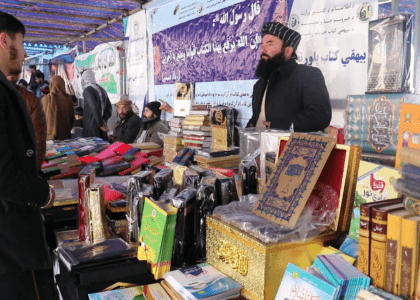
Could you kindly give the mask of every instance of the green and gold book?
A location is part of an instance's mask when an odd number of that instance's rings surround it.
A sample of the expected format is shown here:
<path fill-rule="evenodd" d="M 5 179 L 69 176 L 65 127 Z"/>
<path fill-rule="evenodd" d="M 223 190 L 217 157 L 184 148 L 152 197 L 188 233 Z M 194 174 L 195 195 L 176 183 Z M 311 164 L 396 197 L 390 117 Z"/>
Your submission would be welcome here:
<path fill-rule="evenodd" d="M 139 236 L 139 244 L 137 256 L 139 260 L 147 260 L 148 267 L 154 275 L 155 279 L 162 278 L 165 273 L 170 271 L 173 246 L 177 213 L 177 209 L 168 205 L 151 200 L 153 199 L 146 198 L 144 205 L 141 226 Z"/>

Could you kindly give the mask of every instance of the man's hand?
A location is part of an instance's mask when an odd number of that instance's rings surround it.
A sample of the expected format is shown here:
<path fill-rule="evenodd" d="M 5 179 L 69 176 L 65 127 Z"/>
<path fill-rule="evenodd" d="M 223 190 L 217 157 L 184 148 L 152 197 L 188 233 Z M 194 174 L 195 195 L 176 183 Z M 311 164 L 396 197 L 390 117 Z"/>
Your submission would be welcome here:
<path fill-rule="evenodd" d="M 158 100 L 162 103 L 162 104 L 160 108 L 160 110 L 169 112 L 169 113 L 173 114 L 173 109 L 168 103 L 161 99 Z"/>
<path fill-rule="evenodd" d="M 266 127 L 266 128 L 270 128 L 271 124 L 271 122 L 266 121 L 262 121 L 263 125 L 267 126 Z"/>
<path fill-rule="evenodd" d="M 249 126 L 250 127 L 255 127 L 254 124 L 250 123 Z"/>
<path fill-rule="evenodd" d="M 108 132 L 109 130 L 107 125 L 104 121 L 104 125 L 103 123 L 102 127 L 100 127 L 101 130 L 105 132 Z"/>

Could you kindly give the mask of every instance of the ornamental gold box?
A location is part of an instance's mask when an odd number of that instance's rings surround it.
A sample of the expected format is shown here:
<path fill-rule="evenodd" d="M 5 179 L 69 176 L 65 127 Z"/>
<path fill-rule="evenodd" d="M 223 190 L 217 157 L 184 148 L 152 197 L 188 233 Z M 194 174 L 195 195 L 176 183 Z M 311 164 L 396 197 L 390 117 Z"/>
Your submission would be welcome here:
<path fill-rule="evenodd" d="M 206 242 L 207 256 L 207 262 L 224 273 L 243 285 L 242 294 L 247 299 L 259 300 L 274 299 L 288 263 L 292 263 L 303 269 L 305 269 L 312 264 L 315 257 L 326 243 L 333 241 L 337 236 L 339 232 L 349 230 L 361 151 L 360 147 L 345 145 L 335 145 L 319 177 L 318 182 L 328 183 L 336 189 L 339 195 L 339 206 L 334 223 L 314 239 L 304 242 L 300 241 L 283 243 L 265 243 L 242 230 L 226 223 L 216 216 L 207 216 Z M 277 158 L 284 149 L 288 137 L 280 137 Z"/>

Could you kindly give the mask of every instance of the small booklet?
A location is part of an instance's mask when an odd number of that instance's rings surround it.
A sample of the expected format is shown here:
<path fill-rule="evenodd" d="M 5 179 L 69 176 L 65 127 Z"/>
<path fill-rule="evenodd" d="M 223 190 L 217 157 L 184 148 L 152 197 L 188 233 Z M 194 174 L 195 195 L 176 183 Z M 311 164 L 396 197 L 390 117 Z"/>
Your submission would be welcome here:
<path fill-rule="evenodd" d="M 275 300 L 298 299 L 302 299 L 301 296 L 305 294 L 305 299 L 335 300 L 338 294 L 338 288 L 327 282 L 305 271 L 290 263 L 289 263 L 286 270 L 277 293 Z"/>

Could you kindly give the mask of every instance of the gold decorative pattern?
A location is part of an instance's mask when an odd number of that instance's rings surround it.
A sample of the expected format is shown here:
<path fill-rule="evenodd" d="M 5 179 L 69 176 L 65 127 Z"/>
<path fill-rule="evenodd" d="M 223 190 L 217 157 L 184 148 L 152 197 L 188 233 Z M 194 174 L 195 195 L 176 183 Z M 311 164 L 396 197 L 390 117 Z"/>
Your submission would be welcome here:
<path fill-rule="evenodd" d="M 249 261 L 249 257 L 242 251 L 236 247 L 228 241 L 224 239 L 219 240 L 219 244 L 217 252 L 219 259 L 227 264 L 231 265 L 232 269 L 236 269 L 241 275 L 246 276 L 248 273 Z"/>
<path fill-rule="evenodd" d="M 324 241 L 331 240 L 336 236 L 330 232 L 309 242 L 267 244 L 253 237 L 241 230 L 225 223 L 215 216 L 207 216 L 206 244 L 207 252 L 207 262 L 219 270 L 243 285 L 241 292 L 245 298 L 255 300 L 274 299 L 281 281 L 283 275 L 288 263 L 290 262 L 304 269 L 312 264 L 316 254 L 320 253 Z"/>

